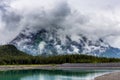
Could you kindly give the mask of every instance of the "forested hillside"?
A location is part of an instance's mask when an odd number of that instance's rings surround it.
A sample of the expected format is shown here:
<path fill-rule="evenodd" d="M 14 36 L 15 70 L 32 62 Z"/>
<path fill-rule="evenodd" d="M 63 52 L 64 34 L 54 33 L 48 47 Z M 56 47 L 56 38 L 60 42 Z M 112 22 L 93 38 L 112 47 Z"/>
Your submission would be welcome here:
<path fill-rule="evenodd" d="M 120 62 L 120 59 L 110 58 L 101 58 L 92 56 L 84 55 L 74 54 L 68 55 L 64 55 L 44 56 L 38 55 L 40 56 L 35 56 L 29 55 L 23 52 L 18 50 L 15 46 L 11 45 L 2 45 L 4 46 L 0 46 L 0 65 L 12 65 L 16 64 L 14 65 L 19 64 L 55 64 L 70 63 L 100 63 L 115 62 Z"/>

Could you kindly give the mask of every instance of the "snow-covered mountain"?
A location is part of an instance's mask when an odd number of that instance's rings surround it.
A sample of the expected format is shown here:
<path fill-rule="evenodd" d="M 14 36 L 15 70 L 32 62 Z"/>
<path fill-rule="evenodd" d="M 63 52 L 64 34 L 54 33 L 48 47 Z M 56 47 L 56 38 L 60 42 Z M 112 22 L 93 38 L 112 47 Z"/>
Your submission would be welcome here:
<path fill-rule="evenodd" d="M 76 40 L 78 41 L 72 39 L 71 35 L 65 35 L 65 36 L 61 38 L 61 35 L 57 33 L 57 29 L 52 31 L 50 31 L 43 29 L 36 31 L 32 32 L 31 29 L 27 28 L 21 32 L 15 39 L 9 43 L 14 45 L 19 49 L 30 54 L 35 55 L 50 55 L 67 54 L 84 54 L 97 56 L 104 57 L 116 57 L 116 58 L 120 57 L 120 50 L 116 48 L 111 47 L 108 43 L 104 42 L 104 40 L 100 39 L 96 40 L 92 40 L 81 34 L 77 35 L 79 36 L 79 40 Z"/>

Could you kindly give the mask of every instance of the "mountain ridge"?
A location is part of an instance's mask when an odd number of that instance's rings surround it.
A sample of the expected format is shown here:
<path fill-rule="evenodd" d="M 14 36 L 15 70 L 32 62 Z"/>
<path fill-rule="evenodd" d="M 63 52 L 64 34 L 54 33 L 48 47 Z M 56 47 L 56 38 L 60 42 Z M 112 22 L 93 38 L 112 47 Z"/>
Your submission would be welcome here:
<path fill-rule="evenodd" d="M 39 30 L 35 32 L 30 31 L 30 29 L 26 29 L 22 31 L 15 39 L 10 42 L 10 44 L 14 45 L 19 49 L 22 51 L 26 52 L 33 55 L 51 55 L 68 54 L 84 54 L 97 56 L 102 57 L 116 57 L 116 58 L 120 57 L 120 49 L 112 47 L 102 39 L 99 39 L 95 41 L 93 41 L 89 39 L 85 36 L 81 35 L 83 34 L 78 35 L 79 39 L 78 41 L 72 40 L 72 37 L 69 35 L 64 36 L 64 42 L 59 36 L 61 35 L 57 33 L 57 30 L 55 30 L 52 32 L 49 31 L 44 29 Z"/>

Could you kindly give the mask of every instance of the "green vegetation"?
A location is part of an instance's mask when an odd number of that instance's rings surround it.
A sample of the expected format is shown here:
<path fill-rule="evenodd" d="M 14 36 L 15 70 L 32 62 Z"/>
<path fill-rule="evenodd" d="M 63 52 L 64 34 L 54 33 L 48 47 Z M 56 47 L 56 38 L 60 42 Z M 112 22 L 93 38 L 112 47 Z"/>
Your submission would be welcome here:
<path fill-rule="evenodd" d="M 44 57 L 46 56 L 32 56 L 25 53 L 21 51 L 17 50 L 17 48 L 15 46 L 11 45 L 3 45 L 5 46 L 0 46 L 0 65 L 10 65 L 25 64 L 55 64 L 70 63 L 101 63 L 120 62 L 120 59 L 110 58 L 101 58 L 92 56 L 82 55 L 77 54 L 67 55 L 62 55 L 50 56 Z"/>

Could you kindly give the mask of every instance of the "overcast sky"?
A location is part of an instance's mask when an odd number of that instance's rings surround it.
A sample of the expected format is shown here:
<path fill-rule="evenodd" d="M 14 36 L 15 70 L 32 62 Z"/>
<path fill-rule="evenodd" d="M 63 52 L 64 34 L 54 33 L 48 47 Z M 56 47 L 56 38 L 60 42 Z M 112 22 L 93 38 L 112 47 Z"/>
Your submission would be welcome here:
<path fill-rule="evenodd" d="M 83 34 L 92 39 L 95 39 L 102 38 L 112 46 L 115 47 L 120 48 L 120 0 L 0 0 L 0 44 L 7 43 L 16 37 L 21 31 L 23 29 L 26 27 L 28 27 L 34 29 L 39 29 L 44 28 L 48 29 L 54 27 L 49 24 L 53 24 L 58 25 L 63 27 L 61 28 L 65 28 L 64 33 L 65 34 L 72 34 L 73 39 L 77 40 L 78 38 L 77 34 Z M 63 32 L 59 31 L 59 33 L 63 34 Z"/>

